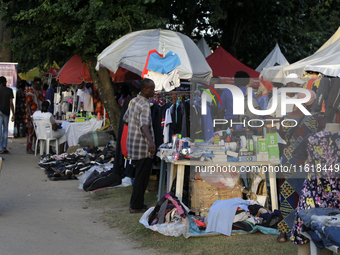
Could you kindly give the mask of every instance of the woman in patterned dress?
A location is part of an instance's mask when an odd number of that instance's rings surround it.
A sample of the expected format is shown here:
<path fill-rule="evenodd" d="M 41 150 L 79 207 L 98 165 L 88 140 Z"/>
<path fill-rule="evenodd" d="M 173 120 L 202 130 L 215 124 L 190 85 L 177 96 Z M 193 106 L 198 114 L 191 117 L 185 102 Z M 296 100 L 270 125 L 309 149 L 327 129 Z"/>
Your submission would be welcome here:
<path fill-rule="evenodd" d="M 317 171 L 317 167 L 329 169 L 339 170 L 340 154 L 340 132 L 333 133 L 328 131 L 320 131 L 304 140 L 295 153 L 300 159 L 307 159 L 304 170 L 308 173 L 308 177 L 305 179 L 299 201 L 297 207 L 297 211 L 293 227 L 291 232 L 290 241 L 295 244 L 299 244 L 299 252 L 309 254 L 309 245 L 307 244 L 309 240 L 301 234 L 302 227 L 304 222 L 298 215 L 298 211 L 314 208 L 329 208 L 340 209 L 340 178 L 337 178 L 334 171 Z M 313 167 L 315 171 L 307 171 Z"/>
<path fill-rule="evenodd" d="M 34 153 L 32 149 L 33 143 L 33 138 L 35 137 L 33 124 L 31 118 L 35 111 L 40 110 L 41 110 L 41 107 L 42 103 L 45 99 L 43 94 L 41 91 L 41 86 L 42 84 L 41 79 L 36 77 L 34 80 L 33 86 L 32 87 L 28 89 L 26 96 L 27 112 L 28 123 L 29 127 L 28 126 L 27 143 L 27 153 L 32 154 Z"/>
<path fill-rule="evenodd" d="M 27 123 L 26 114 L 26 83 L 28 83 L 24 80 L 23 79 L 17 87 L 16 96 L 15 116 L 15 127 L 17 128 L 17 132 L 16 137 L 20 137 L 20 127 L 22 124 L 23 130 L 22 136 L 24 137 L 26 133 L 26 121 Z"/>
<path fill-rule="evenodd" d="M 286 166 L 293 171 L 295 169 L 292 165 L 298 168 L 305 161 L 296 159 L 292 154 L 292 153 L 298 145 L 308 134 L 312 134 L 317 132 L 324 128 L 325 123 L 324 118 L 319 118 L 318 114 L 306 116 L 298 109 L 283 116 L 280 122 L 285 120 L 285 126 L 281 126 L 280 135 L 287 143 L 284 148 L 281 157 L 281 165 Z M 278 224 L 278 231 L 280 234 L 277 240 L 284 243 L 287 239 L 287 234 L 291 231 L 290 226 L 292 226 L 297 204 L 299 199 L 299 195 L 302 187 L 302 182 L 297 178 L 292 178 L 293 172 L 282 172 L 278 174 L 279 179 L 279 198 L 280 206 L 279 208 L 283 218 Z M 310 90 L 312 97 L 308 102 L 304 104 L 305 108 L 310 109 L 316 97 L 315 91 Z M 298 98 L 302 98 L 305 97 L 305 93 L 300 93 Z M 300 122 L 299 126 L 295 129 L 293 126 Z M 292 121 L 293 118 L 296 122 Z"/>

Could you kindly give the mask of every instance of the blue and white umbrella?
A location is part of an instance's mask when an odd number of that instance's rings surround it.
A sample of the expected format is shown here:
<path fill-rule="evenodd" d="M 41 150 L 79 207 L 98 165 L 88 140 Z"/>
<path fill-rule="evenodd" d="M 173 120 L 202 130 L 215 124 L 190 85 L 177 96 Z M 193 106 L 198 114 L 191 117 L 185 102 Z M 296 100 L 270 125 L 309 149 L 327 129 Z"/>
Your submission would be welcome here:
<path fill-rule="evenodd" d="M 156 29 L 150 30 L 143 30 L 130 33 L 113 42 L 113 43 L 100 53 L 97 59 L 97 64 L 96 69 L 98 70 L 99 66 L 103 66 L 115 73 L 119 67 L 124 68 L 139 75 L 142 74 L 147 58 L 149 51 L 155 49 L 160 53 L 164 55 L 170 51 L 171 51 L 177 54 L 181 63 L 178 68 L 180 79 L 186 79 L 204 82 L 208 82 L 212 75 L 212 71 L 200 50 L 194 42 L 187 36 L 178 32 L 168 30 Z"/>

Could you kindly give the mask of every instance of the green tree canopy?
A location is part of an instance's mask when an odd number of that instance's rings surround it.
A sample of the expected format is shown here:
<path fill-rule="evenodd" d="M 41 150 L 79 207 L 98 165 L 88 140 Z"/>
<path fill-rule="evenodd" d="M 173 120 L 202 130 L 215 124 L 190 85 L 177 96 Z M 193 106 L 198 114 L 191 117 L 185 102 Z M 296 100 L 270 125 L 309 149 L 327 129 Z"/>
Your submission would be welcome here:
<path fill-rule="evenodd" d="M 113 126 L 117 131 L 119 111 L 113 96 L 114 92 L 106 69 L 98 72 L 94 70 L 97 55 L 115 40 L 130 32 L 144 29 L 159 28 L 166 28 L 179 31 L 198 41 L 203 34 L 211 47 L 216 48 L 219 44 L 241 61 L 254 69 L 266 56 L 278 42 L 283 53 L 290 62 L 294 62 L 315 52 L 335 31 L 339 25 L 339 13 L 338 8 L 340 0 L 265 0 L 261 1 L 247 0 L 242 1 L 238 0 L 223 1 L 219 0 L 127 0 L 75 0 L 71 1 L 61 0 L 0 0 L 0 17 L 4 21 L 9 32 L 13 34 L 13 39 L 5 44 L 13 51 L 14 59 L 23 71 L 55 61 L 60 64 L 64 63 L 76 52 L 86 62 L 104 105 L 108 113 Z"/>
<path fill-rule="evenodd" d="M 122 1 L 96 0 L 87 1 L 83 0 L 66 1 L 62 0 L 18 0 L 14 2 L 10 0 L 1 0 L 0 15 L 6 22 L 6 27 L 13 32 L 13 40 L 7 43 L 14 53 L 14 59 L 19 63 L 19 67 L 24 71 L 36 66 L 43 67 L 44 64 L 54 62 L 63 63 L 76 53 L 86 62 L 95 85 L 99 92 L 102 101 L 109 115 L 111 123 L 115 131 L 118 131 L 119 109 L 114 98 L 114 92 L 107 69 L 102 70 L 98 73 L 94 70 L 97 55 L 115 40 L 132 31 L 151 28 L 164 28 L 166 20 L 159 16 L 154 0 L 126 0 Z"/>

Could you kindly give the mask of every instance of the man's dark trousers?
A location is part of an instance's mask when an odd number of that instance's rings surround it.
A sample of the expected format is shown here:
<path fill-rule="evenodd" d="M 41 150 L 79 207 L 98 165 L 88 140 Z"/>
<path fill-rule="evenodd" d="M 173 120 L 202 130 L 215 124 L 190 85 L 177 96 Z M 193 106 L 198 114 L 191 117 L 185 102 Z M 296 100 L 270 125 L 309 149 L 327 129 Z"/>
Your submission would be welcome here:
<path fill-rule="evenodd" d="M 144 194 L 146 190 L 149 181 L 150 173 L 152 166 L 152 159 L 150 158 L 143 158 L 145 159 L 138 160 L 134 160 L 133 159 L 132 164 L 135 168 L 135 177 L 133 185 L 133 190 L 132 195 L 130 201 L 130 207 L 133 209 L 142 209 L 144 204 Z"/>

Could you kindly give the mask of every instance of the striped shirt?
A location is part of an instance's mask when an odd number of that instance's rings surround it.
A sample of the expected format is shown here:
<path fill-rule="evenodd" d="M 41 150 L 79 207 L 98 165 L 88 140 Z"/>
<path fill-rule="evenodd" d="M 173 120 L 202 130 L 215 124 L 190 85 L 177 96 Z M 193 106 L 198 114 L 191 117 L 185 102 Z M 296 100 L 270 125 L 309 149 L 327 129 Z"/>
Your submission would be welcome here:
<path fill-rule="evenodd" d="M 144 125 L 146 125 L 154 142 L 154 133 L 152 125 L 150 105 L 149 99 L 137 94 L 137 97 L 132 99 L 130 105 L 123 118 L 123 121 L 128 124 L 127 149 L 128 153 L 128 158 L 132 160 L 138 160 L 149 157 L 153 157 L 149 151 L 149 143 L 147 138 L 144 134 L 141 128 Z"/>

